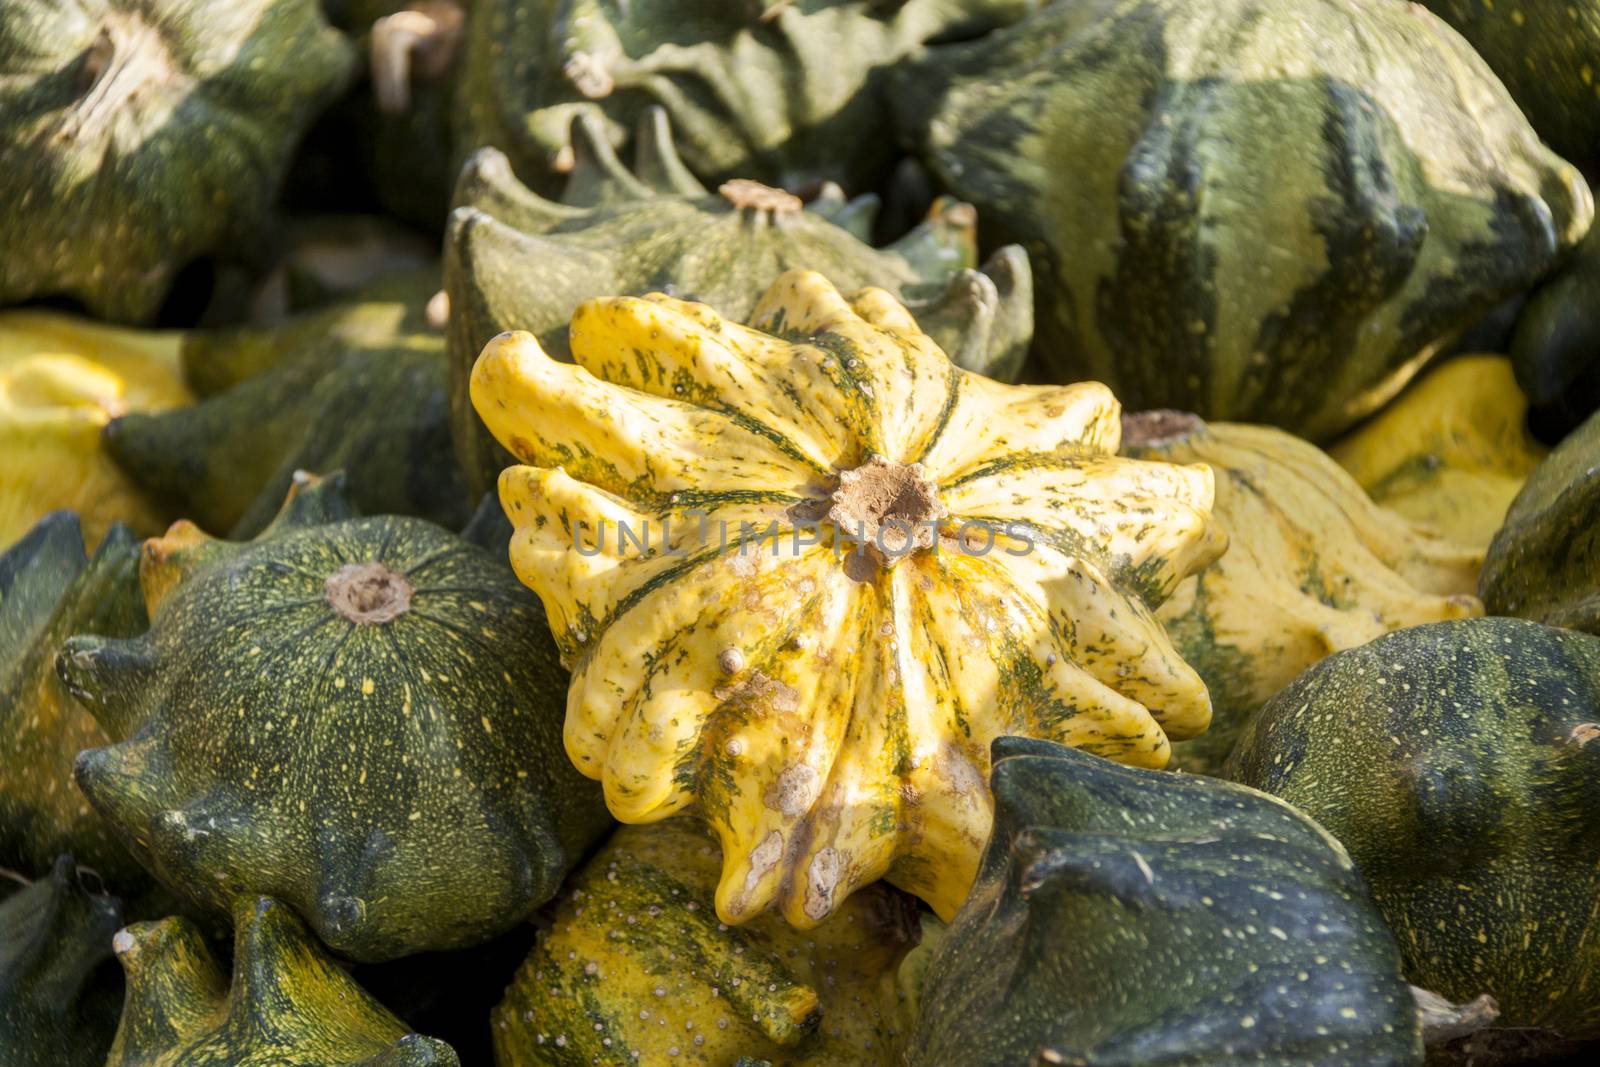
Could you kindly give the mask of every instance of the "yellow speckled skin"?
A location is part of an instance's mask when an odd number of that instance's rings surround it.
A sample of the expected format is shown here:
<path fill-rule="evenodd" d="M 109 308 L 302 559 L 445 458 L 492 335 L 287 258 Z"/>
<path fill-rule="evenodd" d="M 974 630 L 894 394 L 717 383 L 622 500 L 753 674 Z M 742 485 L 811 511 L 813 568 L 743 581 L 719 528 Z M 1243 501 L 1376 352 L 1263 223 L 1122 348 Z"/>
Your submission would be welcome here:
<path fill-rule="evenodd" d="M 1341 440 L 1329 452 L 1380 504 L 1464 544 L 1485 550 L 1505 517 L 1509 505 L 1548 450 L 1536 442 L 1526 431 L 1527 402 L 1517 385 L 1509 359 L 1493 355 L 1473 355 L 1456 359 L 1430 372 L 1375 418 Z"/>
<path fill-rule="evenodd" d="M 494 1014 L 493 1027 L 498 1067 L 664 1064 L 686 1067 L 733 1067 L 741 1056 L 783 1067 L 899 1067 L 901 1048 L 912 1020 L 896 981 L 898 965 L 917 938 L 917 909 L 910 898 L 881 883 L 851 896 L 829 920 L 809 931 L 796 931 L 775 913 L 735 928 L 719 922 L 711 904 L 721 865 L 715 840 L 697 819 L 676 819 L 647 827 L 623 827 L 569 884 L 570 890 Z"/>
<path fill-rule="evenodd" d="M 1134 765 L 1163 766 L 1172 740 L 1204 731 L 1211 712 L 1204 684 L 1173 648 L 1151 611 L 1177 584 L 1216 556 L 1224 543 L 1210 519 L 1210 470 L 1118 458 L 1119 405 L 1102 385 L 1006 386 L 954 367 L 886 292 L 870 288 L 845 298 L 817 273 L 793 270 L 778 279 L 743 327 L 702 306 L 658 295 L 590 301 L 575 313 L 570 339 L 576 366 L 551 361 L 528 333 L 504 334 L 485 347 L 471 381 L 474 404 L 496 438 L 525 463 L 502 474 L 501 500 L 516 531 L 510 555 L 520 577 L 539 593 L 572 674 L 565 733 L 567 752 L 584 773 L 602 780 L 611 812 L 624 822 L 654 822 L 696 804 L 717 830 L 725 852 L 716 909 L 728 921 L 745 921 L 775 903 L 796 926 L 819 923 L 855 888 L 885 876 L 949 917 L 967 894 L 989 826 L 988 743 L 1001 733 L 1050 738 Z M 813 523 L 873 456 L 915 471 L 943 514 L 933 543 L 878 566 L 834 522 Z M 651 541 L 619 543 L 619 522 Z"/>
<path fill-rule="evenodd" d="M 1268 427 L 1202 421 L 1178 414 L 1193 426 L 1174 437 L 1133 446 L 1140 415 L 1125 421 L 1124 452 L 1141 458 L 1210 465 L 1217 475 L 1213 515 L 1230 540 L 1226 554 L 1204 572 L 1180 585 L 1156 614 L 1186 660 L 1197 669 L 1211 693 L 1215 715 L 1210 731 L 1174 748 L 1173 766 L 1192 771 L 1218 773 L 1247 717 L 1304 670 L 1333 652 L 1354 647 L 1399 628 L 1483 614 L 1475 592 L 1483 550 L 1448 541 L 1378 506 L 1320 449 L 1290 434 Z"/>
<path fill-rule="evenodd" d="M 242 899 L 234 909 L 235 937 L 231 988 L 196 926 L 181 918 L 136 924 L 118 932 L 112 944 L 128 979 L 123 1015 L 106 1067 L 459 1067 L 458 1057 L 445 1043 L 414 1034 L 348 977 L 311 935 L 289 907 L 269 898 Z"/>
<path fill-rule="evenodd" d="M 181 333 L 144 332 L 106 327 L 67 315 L 11 310 L 0 315 L 0 467 L 0 548 L 11 543 L 47 512 L 67 507 L 79 512 L 91 550 L 113 522 L 124 521 L 143 534 L 157 532 L 163 521 L 161 514 L 117 468 L 101 449 L 100 430 L 115 416 L 132 410 L 161 410 L 186 403 L 192 398 L 183 382 L 179 359 Z"/>

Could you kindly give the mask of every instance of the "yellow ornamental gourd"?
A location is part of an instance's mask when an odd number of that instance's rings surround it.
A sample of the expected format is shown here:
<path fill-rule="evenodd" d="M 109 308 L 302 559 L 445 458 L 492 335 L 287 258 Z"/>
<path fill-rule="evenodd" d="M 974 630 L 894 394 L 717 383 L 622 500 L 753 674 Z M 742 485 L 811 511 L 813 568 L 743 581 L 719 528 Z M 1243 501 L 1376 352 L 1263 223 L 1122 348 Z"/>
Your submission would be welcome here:
<path fill-rule="evenodd" d="M 1003 733 L 1049 738 L 1133 765 L 1163 766 L 1173 741 L 1204 731 L 1211 712 L 1204 684 L 1176 652 L 1152 612 L 1177 584 L 1219 554 L 1209 469 L 1119 458 L 1119 405 L 1103 385 L 1007 386 L 955 367 L 887 292 L 869 288 L 845 298 L 817 273 L 791 270 L 774 283 L 743 327 L 707 307 L 662 296 L 593 300 L 579 307 L 571 324 L 572 366 L 549 359 L 529 333 L 504 334 L 487 344 L 472 374 L 472 401 L 491 431 L 524 464 L 502 473 L 500 499 L 514 527 L 512 565 L 539 595 L 572 674 L 565 730 L 566 750 L 582 772 L 602 780 L 610 811 L 625 823 L 655 822 L 695 804 L 719 834 L 724 852 L 715 906 L 725 922 L 745 921 L 775 903 L 797 927 L 823 922 L 853 889 L 884 876 L 951 916 L 971 885 L 992 814 L 985 782 L 990 741 Z"/>
<path fill-rule="evenodd" d="M 1512 500 L 1547 452 L 1526 430 L 1528 403 L 1517 384 L 1510 361 L 1499 355 L 1470 355 L 1453 360 L 1428 373 L 1383 412 L 1330 448 L 1330 453 L 1378 503 L 1463 544 L 1485 550 L 1502 523 Z"/>
<path fill-rule="evenodd" d="M 1152 410 L 1123 417 L 1123 453 L 1142 459 L 1208 464 L 1217 474 L 1213 514 L 1228 538 L 1228 552 L 1214 564 L 1180 586 L 1156 613 L 1179 650 L 1204 678 L 1214 705 L 1213 725 L 1203 736 L 1174 747 L 1173 765 L 1188 771 L 1217 774 L 1250 715 L 1304 670 L 1334 652 L 1362 645 L 1395 629 L 1483 614 L 1475 593 L 1483 552 L 1423 529 L 1373 503 L 1347 473 L 1315 445 L 1272 427 L 1206 422 L 1189 413 Z"/>
<path fill-rule="evenodd" d="M 0 312 L 0 478 L 0 547 L 12 543 L 48 512 L 64 508 L 78 511 L 91 550 L 114 522 L 124 521 L 141 533 L 157 533 L 165 517 L 115 466 L 101 448 L 101 430 L 112 418 L 125 412 L 162 410 L 190 401 L 178 358 L 182 334 L 109 328 L 67 315 L 29 311 Z"/>

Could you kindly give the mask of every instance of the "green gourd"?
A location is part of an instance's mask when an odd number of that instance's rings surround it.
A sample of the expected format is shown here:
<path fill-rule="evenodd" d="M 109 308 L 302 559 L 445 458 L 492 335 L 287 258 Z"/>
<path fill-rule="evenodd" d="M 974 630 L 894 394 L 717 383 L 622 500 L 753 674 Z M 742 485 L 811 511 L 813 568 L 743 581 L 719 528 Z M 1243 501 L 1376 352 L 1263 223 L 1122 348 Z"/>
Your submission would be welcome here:
<path fill-rule="evenodd" d="M 352 518 L 340 477 L 298 480 L 278 517 L 253 542 L 215 542 L 188 522 L 145 544 L 139 579 L 151 617 L 150 631 L 135 640 L 73 637 L 58 656 L 58 669 L 113 742 L 78 756 L 78 785 L 164 883 L 219 912 L 242 899 L 269 893 L 296 908 L 333 951 L 362 962 L 480 942 L 514 925 L 551 896 L 567 871 L 608 824 L 598 786 L 581 777 L 562 752 L 561 727 L 566 680 L 537 601 L 520 586 L 503 561 L 431 523 L 401 517 Z"/>
<path fill-rule="evenodd" d="M 559 176 L 573 167 L 572 119 L 580 115 L 605 122 L 608 136 L 618 147 L 648 107 L 665 107 L 691 170 L 710 182 L 741 176 L 788 188 L 818 180 L 838 181 L 853 190 L 869 188 L 885 175 L 895 156 L 882 75 L 928 40 L 967 37 L 1016 20 L 1038 0 L 676 0 L 478 0 L 469 21 L 456 102 L 456 142 L 463 155 L 485 145 L 502 149 L 533 187 L 547 194 L 560 189 Z"/>
<path fill-rule="evenodd" d="M 112 944 L 126 974 L 128 996 L 106 1067 L 460 1067 L 456 1052 L 442 1042 L 413 1033 L 351 979 L 326 952 L 289 907 L 271 898 L 241 898 L 233 910 L 234 934 L 231 980 L 222 970 L 196 926 L 181 917 L 135 924 L 118 932 Z"/>
<path fill-rule="evenodd" d="M 1528 288 L 1585 234 L 1593 216 L 1592 196 L 1577 170 L 1545 148 L 1494 74 L 1448 26 L 1413 3 L 1373 0 L 1085 0 L 1055 5 L 978 42 L 937 49 L 896 75 L 902 123 L 948 190 L 979 208 L 991 236 L 1023 243 L 1038 274 L 1039 348 L 1061 380 L 1103 380 L 1129 408 L 1177 408 L 1211 419 L 1273 424 L 1324 441 L 1384 404 L 1440 346 L 1503 297 Z"/>
<path fill-rule="evenodd" d="M 0 1062 L 9 1067 L 101 1067 L 117 1024 L 120 990 L 110 963 L 113 936 L 123 922 L 119 900 L 85 887 L 90 876 L 77 868 L 70 856 L 62 855 L 43 878 L 5 895 L 0 885 Z"/>
<path fill-rule="evenodd" d="M 1490 614 L 1515 616 L 1600 634 L 1600 416 L 1598 412 L 1570 434 L 1534 471 L 1507 511 L 1503 525 L 1491 543 L 1479 581 L 1480 594 Z"/>
<path fill-rule="evenodd" d="M 376 282 L 349 302 L 296 315 L 278 325 L 191 332 L 182 345 L 185 374 L 206 397 L 199 404 L 154 415 L 133 414 L 114 420 L 104 432 L 105 447 L 116 462 L 139 485 L 208 530 L 239 538 L 254 536 L 270 522 L 298 470 L 345 470 L 353 502 L 362 513 L 414 515 L 456 529 L 471 515 L 471 502 L 451 448 L 443 332 L 429 322 L 428 303 L 438 289 L 438 271 L 426 269 L 398 274 Z"/>
<path fill-rule="evenodd" d="M 145 322 L 157 312 L 178 272 L 197 257 L 233 257 L 258 242 L 294 145 L 314 117 L 346 84 L 354 61 L 350 46 L 326 23 L 317 0 L 86 0 L 72 4 L 8 0 L 0 3 L 0 202 L 7 206 L 0 219 L 0 304 L 47 296 L 72 296 L 100 318 Z"/>
<path fill-rule="evenodd" d="M 1600 1036 L 1600 836 L 1593 816 L 1600 797 L 1600 639 L 1516 619 L 1483 618 L 1406 629 L 1333 656 L 1308 671 L 1273 699 L 1248 726 L 1228 762 L 1230 775 L 1298 806 L 1341 840 L 1362 872 L 1401 949 L 1410 982 L 1461 1003 L 1488 992 L 1499 1005 L 1500 1040 L 1489 1030 L 1478 1041 L 1515 1044 L 1524 1057 Z"/>
<path fill-rule="evenodd" d="M 1530 295 L 1518 316 L 1509 346 L 1518 385 L 1559 436 L 1573 429 L 1600 406 L 1600 227 L 1594 227 L 1565 264 Z"/>
<path fill-rule="evenodd" d="M 1311 820 L 1272 797 L 1218 779 L 1131 768 L 1048 742 L 1006 736 L 992 746 L 995 825 L 975 888 L 931 955 L 907 1062 L 945 1067 L 1070 1064 L 1123 1067 L 1157 1064 L 1381 1067 L 1422 1064 L 1421 1024 L 1392 939 L 1343 848 Z"/>
<path fill-rule="evenodd" d="M 866 244 L 878 204 L 874 196 L 847 201 L 837 187 L 829 187 L 810 203 L 751 181 L 730 181 L 711 194 L 688 173 L 677 155 L 662 110 L 653 108 L 642 120 L 631 171 L 619 161 L 593 117 L 578 120 L 573 134 L 577 158 L 560 202 L 545 199 L 521 184 L 504 155 L 488 148 L 472 156 L 460 177 L 446 239 L 445 284 L 450 303 L 448 342 L 456 448 L 474 491 L 488 490 L 511 459 L 491 438 L 471 408 L 467 388 L 473 364 L 489 339 L 506 330 L 528 330 L 556 357 L 568 359 L 567 325 L 578 305 L 587 299 L 660 291 L 709 304 L 729 319 L 745 321 L 770 283 L 791 266 L 817 270 L 842 290 L 875 285 L 902 298 L 925 331 L 961 366 L 1004 381 L 1015 381 L 1033 336 L 1033 289 L 1027 257 L 1015 245 L 1001 248 L 977 270 L 976 212 L 950 199 L 938 201 L 923 225 L 884 249 Z"/>
<path fill-rule="evenodd" d="M 90 715 L 75 702 L 53 669 L 57 651 L 72 634 L 93 633 L 118 638 L 134 637 L 148 625 L 137 582 L 138 547 L 126 527 L 114 525 L 92 557 L 85 555 L 84 537 L 76 514 L 60 510 L 45 517 L 0 557 L 0 866 L 33 877 L 47 876 L 62 853 L 71 853 L 124 893 L 143 886 L 147 879 L 114 830 L 96 814 L 73 781 L 73 761 L 80 750 L 105 744 L 107 738 Z"/>

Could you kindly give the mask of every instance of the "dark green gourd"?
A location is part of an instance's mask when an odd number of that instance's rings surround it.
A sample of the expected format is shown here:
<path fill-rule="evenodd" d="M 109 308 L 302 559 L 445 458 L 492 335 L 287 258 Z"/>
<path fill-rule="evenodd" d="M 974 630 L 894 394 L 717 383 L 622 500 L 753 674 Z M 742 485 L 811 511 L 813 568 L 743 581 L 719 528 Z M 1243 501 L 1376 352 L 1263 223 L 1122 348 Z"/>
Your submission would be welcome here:
<path fill-rule="evenodd" d="M 523 176 L 542 192 L 553 193 L 574 159 L 569 127 L 575 114 L 602 121 L 617 146 L 649 106 L 665 106 L 691 169 L 710 182 L 741 176 L 791 188 L 815 180 L 839 181 L 852 189 L 870 188 L 884 177 L 895 156 L 882 80 L 887 69 L 927 41 L 975 35 L 1020 18 L 1037 0 L 635 0 L 476 0 L 469 22 L 456 103 L 458 148 L 464 154 L 484 145 L 503 149 Z"/>
<path fill-rule="evenodd" d="M 1540 1051 L 1600 1037 L 1600 774 L 1600 638 L 1514 619 L 1483 618 L 1406 629 L 1333 656 L 1304 673 L 1252 719 L 1229 760 L 1229 774 L 1298 806 L 1342 841 L 1362 872 L 1400 947 L 1410 981 L 1458 1003 L 1488 992 L 1499 1004 L 1498 1026 L 1470 1038 L 1475 1064 L 1534 1058 Z"/>
<path fill-rule="evenodd" d="M 1503 525 L 1490 545 L 1480 577 L 1479 592 L 1490 614 L 1516 616 L 1549 624 L 1600 634 L 1600 416 L 1599 412 L 1570 434 L 1534 471 L 1509 508 Z"/>
<path fill-rule="evenodd" d="M 0 1062 L 7 1067 L 101 1067 L 116 1027 L 121 993 L 111 961 L 112 937 L 123 922 L 119 900 L 89 889 L 70 856 L 62 855 L 44 877 L 22 888 L 0 886 Z"/>
<path fill-rule="evenodd" d="M 451 447 L 443 331 L 429 322 L 428 303 L 438 289 L 438 269 L 424 269 L 379 280 L 347 303 L 294 316 L 280 325 L 194 332 L 184 339 L 185 374 L 207 397 L 198 404 L 157 414 L 129 414 L 113 421 L 103 434 L 107 451 L 135 481 L 208 530 L 238 538 L 253 536 L 270 522 L 298 470 L 344 470 L 354 504 L 362 513 L 415 515 L 455 529 L 471 514 L 471 502 Z"/>
<path fill-rule="evenodd" d="M 949 191 L 978 207 L 991 236 L 1023 242 L 1037 272 L 1040 349 L 1063 380 L 1100 379 L 1130 408 L 1177 408 L 1211 419 L 1270 423 L 1323 440 L 1381 406 L 1442 344 L 1502 298 L 1532 285 L 1591 225 L 1593 198 L 1577 170 L 1545 148 L 1494 74 L 1448 26 L 1415 4 L 1378 0 L 1084 0 L 1058 4 L 975 43 L 940 48 L 896 76 L 904 126 Z"/>
<path fill-rule="evenodd" d="M 459 1059 L 448 1044 L 415 1034 L 362 989 L 330 957 L 290 908 L 270 898 L 241 898 L 235 907 L 231 983 L 194 924 L 180 918 L 135 924 L 117 933 L 112 943 L 128 979 L 126 1003 L 106 1067 L 459 1067 Z"/>
<path fill-rule="evenodd" d="M 73 762 L 79 750 L 105 744 L 107 739 L 92 717 L 74 701 L 53 667 L 58 649 L 74 633 L 93 633 L 122 638 L 140 634 L 148 624 L 137 581 L 138 546 L 125 526 L 113 526 L 92 557 L 87 557 L 78 516 L 62 510 L 48 515 L 0 556 L 0 866 L 34 877 L 48 876 L 60 854 L 70 852 L 124 894 L 145 884 L 145 873 L 73 783 Z"/>
<path fill-rule="evenodd" d="M 353 64 L 351 47 L 324 19 L 317 0 L 84 0 L 75 4 L 6 0 L 0 3 L 0 205 L 0 304 L 58 294 L 73 297 L 102 318 L 145 321 L 158 310 L 176 273 L 202 255 L 237 259 L 257 241 L 295 144 L 310 121 L 344 87 Z"/>
<path fill-rule="evenodd" d="M 146 544 L 139 574 L 152 628 L 136 640 L 75 637 L 62 648 L 57 667 L 114 742 L 79 756 L 76 780 L 90 799 L 164 881 L 196 901 L 222 911 L 241 898 L 270 893 L 297 908 L 324 942 L 342 955 L 365 961 L 475 943 L 513 926 L 554 893 L 567 870 L 608 824 L 598 785 L 579 776 L 564 755 L 561 732 L 567 681 L 537 603 L 500 559 L 428 522 L 398 517 L 353 518 L 339 477 L 298 480 L 276 520 L 250 543 L 215 542 L 186 522 Z"/>
<path fill-rule="evenodd" d="M 1510 343 L 1510 353 L 1518 384 L 1538 414 L 1541 430 L 1554 429 L 1556 437 L 1572 430 L 1600 406 L 1600 227 L 1592 227 L 1589 234 L 1563 266 L 1528 297 L 1516 320 Z"/>
<path fill-rule="evenodd" d="M 975 888 L 933 952 L 926 973 L 908 1062 L 946 1067 L 1069 1064 L 1126 1067 L 1150 1065 L 1415 1065 L 1423 1062 L 1419 1020 L 1393 941 L 1344 850 L 1312 821 L 1270 796 L 1213 778 L 1134 769 L 1048 742 L 1006 737 L 993 745 L 995 824 Z"/>
<path fill-rule="evenodd" d="M 941 199 L 921 226 L 881 250 L 865 243 L 878 205 L 875 196 L 848 200 L 833 186 L 807 205 L 786 192 L 748 181 L 731 181 L 709 194 L 679 161 L 662 110 L 653 108 L 642 120 L 632 172 L 620 162 L 593 116 L 577 120 L 573 136 L 577 158 L 560 202 L 546 200 L 520 183 L 504 155 L 490 148 L 476 153 L 462 172 L 446 239 L 445 284 L 450 303 L 448 338 L 453 418 L 457 450 L 474 491 L 488 490 L 511 460 L 483 428 L 467 396 L 470 372 L 485 343 L 504 330 L 528 330 L 553 356 L 568 358 L 567 327 L 573 312 L 584 299 L 659 291 L 709 304 L 727 317 L 744 321 L 771 283 L 792 266 L 819 271 L 843 291 L 874 285 L 900 296 L 923 328 L 959 365 L 1002 380 L 1015 381 L 1032 338 L 1034 292 L 1027 257 L 1015 245 L 1002 248 L 977 270 L 976 212 L 968 205 Z"/>

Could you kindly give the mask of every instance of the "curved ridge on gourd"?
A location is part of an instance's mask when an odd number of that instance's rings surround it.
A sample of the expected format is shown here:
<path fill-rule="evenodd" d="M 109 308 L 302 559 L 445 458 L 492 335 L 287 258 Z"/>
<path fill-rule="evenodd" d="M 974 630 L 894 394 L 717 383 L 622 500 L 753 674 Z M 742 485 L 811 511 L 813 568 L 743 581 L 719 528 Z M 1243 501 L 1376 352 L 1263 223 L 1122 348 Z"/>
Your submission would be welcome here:
<path fill-rule="evenodd" d="M 795 270 L 778 279 L 743 327 L 707 307 L 658 294 L 588 301 L 573 315 L 570 365 L 551 360 L 529 333 L 507 333 L 486 346 L 471 380 L 476 411 L 521 464 L 503 472 L 499 496 L 514 527 L 512 566 L 539 595 L 573 676 L 564 735 L 569 756 L 586 775 L 602 779 L 611 812 L 625 822 L 652 822 L 694 805 L 715 826 L 725 851 L 716 907 L 726 921 L 745 921 L 775 904 L 800 927 L 824 921 L 853 890 L 883 876 L 950 916 L 970 886 L 991 813 L 984 785 L 989 741 L 1003 732 L 1051 737 L 1127 763 L 1163 766 L 1173 740 L 1198 735 L 1211 719 L 1208 695 L 1151 613 L 1176 585 L 1219 554 L 1210 469 L 1119 458 L 1119 406 L 1103 385 L 1007 386 L 954 366 L 888 292 L 870 288 L 845 297 L 819 274 Z"/>

